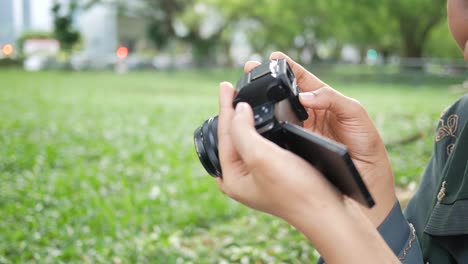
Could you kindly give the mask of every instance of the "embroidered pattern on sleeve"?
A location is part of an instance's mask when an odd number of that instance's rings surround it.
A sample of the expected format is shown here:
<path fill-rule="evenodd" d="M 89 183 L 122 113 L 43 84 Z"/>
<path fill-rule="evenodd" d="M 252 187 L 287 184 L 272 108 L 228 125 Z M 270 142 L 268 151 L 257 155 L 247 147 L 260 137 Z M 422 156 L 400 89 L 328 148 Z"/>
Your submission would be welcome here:
<path fill-rule="evenodd" d="M 400 261 L 404 261 L 406 258 L 408 253 L 412 247 L 412 246 L 416 239 L 416 232 L 414 227 L 411 223 L 409 224 L 411 231 L 411 237 L 408 243 L 408 244 L 403 251 L 403 255 L 398 257 Z"/>
<path fill-rule="evenodd" d="M 446 124 L 442 118 L 440 120 L 441 125 L 437 131 L 435 141 L 438 142 L 447 137 L 456 138 L 456 133 L 458 126 L 459 117 L 455 114 L 448 116 Z M 450 155 L 453 149 L 454 145 L 453 143 L 447 146 L 447 154 Z"/>

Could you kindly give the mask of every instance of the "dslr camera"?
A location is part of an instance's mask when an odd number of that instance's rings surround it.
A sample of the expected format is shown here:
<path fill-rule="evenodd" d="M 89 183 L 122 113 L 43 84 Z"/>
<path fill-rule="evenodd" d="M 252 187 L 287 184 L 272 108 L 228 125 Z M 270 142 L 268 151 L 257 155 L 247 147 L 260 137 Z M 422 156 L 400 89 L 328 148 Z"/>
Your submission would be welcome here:
<path fill-rule="evenodd" d="M 257 132 L 269 140 L 301 157 L 317 169 L 333 184 L 343 193 L 353 198 L 359 202 L 369 207 L 374 206 L 374 201 L 349 155 L 345 146 L 316 134 L 302 129 L 303 121 L 309 117 L 307 111 L 300 102 L 298 96 L 301 91 L 296 82 L 295 76 L 288 62 L 284 59 L 277 59 L 260 65 L 242 76 L 236 86 L 236 95 L 233 102 L 234 107 L 240 102 L 247 102 L 253 109 L 255 125 Z M 195 130 L 194 137 L 195 148 L 200 161 L 207 172 L 214 177 L 223 177 L 218 154 L 218 117 L 214 116 L 207 120 Z M 294 177 L 293 171 L 289 177 Z"/>

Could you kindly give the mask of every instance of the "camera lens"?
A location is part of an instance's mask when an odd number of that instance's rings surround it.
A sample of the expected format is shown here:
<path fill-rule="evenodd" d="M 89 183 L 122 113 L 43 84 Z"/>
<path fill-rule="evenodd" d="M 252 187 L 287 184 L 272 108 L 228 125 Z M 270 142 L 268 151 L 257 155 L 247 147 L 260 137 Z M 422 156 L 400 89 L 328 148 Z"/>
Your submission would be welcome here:
<path fill-rule="evenodd" d="M 200 161 L 205 169 L 211 176 L 216 177 L 221 176 L 221 169 L 219 160 L 218 155 L 218 140 L 217 135 L 218 119 L 217 115 L 204 122 L 202 126 L 196 129 L 194 135 L 194 142 L 196 150 L 198 156 Z"/>

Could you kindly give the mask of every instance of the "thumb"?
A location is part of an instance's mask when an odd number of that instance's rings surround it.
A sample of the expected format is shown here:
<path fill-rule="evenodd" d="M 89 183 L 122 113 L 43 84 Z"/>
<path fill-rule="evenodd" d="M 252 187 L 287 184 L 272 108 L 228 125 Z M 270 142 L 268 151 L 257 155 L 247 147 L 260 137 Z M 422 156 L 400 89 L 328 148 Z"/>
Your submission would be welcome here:
<path fill-rule="evenodd" d="M 314 110 L 328 110 L 335 114 L 337 117 L 345 119 L 351 118 L 355 118 L 363 114 L 365 111 L 361 104 L 356 100 L 352 98 L 345 96 L 337 91 L 328 86 L 325 86 L 315 91 L 300 93 L 299 98 L 302 105 L 307 108 Z"/>
<path fill-rule="evenodd" d="M 248 167 L 254 167 L 259 160 L 264 155 L 261 155 L 262 149 L 264 149 L 264 143 L 265 139 L 255 130 L 254 123 L 253 111 L 249 104 L 242 102 L 237 104 L 236 108 L 236 112 L 234 117 L 232 121 L 232 137 L 233 143 L 237 151 L 241 158 Z"/>

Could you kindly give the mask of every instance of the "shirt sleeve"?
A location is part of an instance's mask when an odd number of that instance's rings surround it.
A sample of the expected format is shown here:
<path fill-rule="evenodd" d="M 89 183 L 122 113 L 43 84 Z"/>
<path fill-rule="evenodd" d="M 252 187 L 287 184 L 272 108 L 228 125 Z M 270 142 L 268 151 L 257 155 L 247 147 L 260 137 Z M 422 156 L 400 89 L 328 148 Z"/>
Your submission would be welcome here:
<path fill-rule="evenodd" d="M 416 234 L 414 227 L 407 221 L 403 215 L 399 202 L 397 201 L 392 209 L 382 224 L 377 229 L 387 244 L 390 248 L 400 260 L 403 264 L 416 264 L 423 263 L 422 253 Z M 324 260 L 320 258 L 317 264 L 325 264 Z"/>
<path fill-rule="evenodd" d="M 377 229 L 387 244 L 395 254 L 399 258 L 401 262 L 406 264 L 423 263 L 422 251 L 417 238 L 414 226 L 408 222 L 404 216 L 398 201 L 397 201 L 387 217 L 381 225 Z"/>

